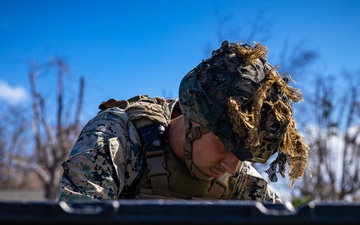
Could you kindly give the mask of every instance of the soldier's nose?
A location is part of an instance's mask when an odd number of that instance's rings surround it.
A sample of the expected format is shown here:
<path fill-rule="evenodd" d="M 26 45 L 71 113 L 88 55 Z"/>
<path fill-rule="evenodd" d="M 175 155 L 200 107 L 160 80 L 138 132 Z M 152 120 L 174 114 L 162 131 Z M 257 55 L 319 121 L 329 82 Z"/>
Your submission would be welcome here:
<path fill-rule="evenodd" d="M 230 174 L 234 174 L 236 172 L 237 166 L 239 162 L 239 159 L 233 154 L 229 152 L 230 153 L 227 153 L 225 158 L 220 162 L 220 165 Z"/>

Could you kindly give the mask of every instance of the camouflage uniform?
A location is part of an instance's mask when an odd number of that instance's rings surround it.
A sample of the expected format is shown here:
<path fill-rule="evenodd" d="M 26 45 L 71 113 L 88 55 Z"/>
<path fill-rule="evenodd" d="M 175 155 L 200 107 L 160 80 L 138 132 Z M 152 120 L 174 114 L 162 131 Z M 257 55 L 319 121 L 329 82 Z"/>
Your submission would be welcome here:
<path fill-rule="evenodd" d="M 110 200 L 119 199 L 142 198 L 138 196 L 134 198 L 134 193 L 139 182 L 143 178 L 147 176 L 146 164 L 143 147 L 137 130 L 133 123 L 132 118 L 127 111 L 118 107 L 112 107 L 101 112 L 89 122 L 83 129 L 72 149 L 68 159 L 62 164 L 64 171 L 60 183 L 60 192 L 59 201 L 72 202 L 78 200 Z M 277 194 L 269 187 L 267 183 L 251 165 L 249 162 L 240 162 L 238 171 L 228 179 L 227 185 L 232 194 L 217 199 L 238 199 L 277 202 L 282 202 Z M 168 110 L 163 107 L 164 125 L 168 126 L 172 111 Z M 212 197 L 193 195 L 187 192 L 187 195 L 175 195 L 178 196 L 185 196 L 175 198 L 196 199 L 202 198 L 209 199 Z M 196 178 L 191 178 L 194 186 L 198 181 L 199 185 L 202 181 Z M 171 104 L 178 102 L 178 99 Z"/>

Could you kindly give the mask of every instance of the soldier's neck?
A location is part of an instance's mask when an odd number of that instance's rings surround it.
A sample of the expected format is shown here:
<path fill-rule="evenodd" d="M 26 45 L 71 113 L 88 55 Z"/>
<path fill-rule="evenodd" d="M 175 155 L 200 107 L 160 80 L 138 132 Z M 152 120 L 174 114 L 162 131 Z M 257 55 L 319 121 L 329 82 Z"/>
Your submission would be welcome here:
<path fill-rule="evenodd" d="M 171 122 L 169 128 L 168 136 L 168 140 L 170 147 L 170 148 L 178 159 L 182 161 L 185 161 L 184 150 L 185 137 L 184 122 L 184 116 L 182 115 L 171 120 Z"/>

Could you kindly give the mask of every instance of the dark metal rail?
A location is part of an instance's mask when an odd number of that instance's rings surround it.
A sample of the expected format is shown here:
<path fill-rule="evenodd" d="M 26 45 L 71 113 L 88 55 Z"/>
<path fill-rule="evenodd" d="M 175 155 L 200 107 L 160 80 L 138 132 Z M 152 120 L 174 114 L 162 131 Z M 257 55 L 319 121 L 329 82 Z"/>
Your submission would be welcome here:
<path fill-rule="evenodd" d="M 312 202 L 295 209 L 289 204 L 275 204 L 246 201 L 192 201 L 162 200 L 120 200 L 98 203 L 78 203 L 69 205 L 63 202 L 26 202 L 0 201 L 0 224 L 46 224 L 58 222 L 58 223 L 95 224 L 124 224 L 135 225 L 140 224 L 144 225 L 153 224 L 169 224 L 173 225 L 182 224 L 188 225 L 193 224 L 219 225 L 240 224 L 244 223 L 249 224 L 278 224 L 285 223 L 290 225 L 297 224 L 311 223 L 316 224 L 322 223 L 335 224 L 358 224 L 360 221 L 360 203 L 320 202 Z"/>

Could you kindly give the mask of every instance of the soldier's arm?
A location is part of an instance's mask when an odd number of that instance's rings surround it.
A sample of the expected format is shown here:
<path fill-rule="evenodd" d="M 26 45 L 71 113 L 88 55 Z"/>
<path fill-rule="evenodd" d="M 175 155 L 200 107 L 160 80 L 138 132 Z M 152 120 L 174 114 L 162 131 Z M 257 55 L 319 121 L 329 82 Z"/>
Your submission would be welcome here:
<path fill-rule="evenodd" d="M 86 125 L 72 149 L 69 158 L 62 165 L 64 171 L 60 183 L 60 190 L 59 201 L 65 201 L 70 202 L 78 200 L 110 200 L 118 198 L 125 187 L 131 183 L 141 167 L 141 156 L 136 154 L 138 148 L 137 143 L 138 136 L 135 129 L 130 123 L 126 122 L 126 114 L 116 109 L 109 109 L 98 115 Z"/>

